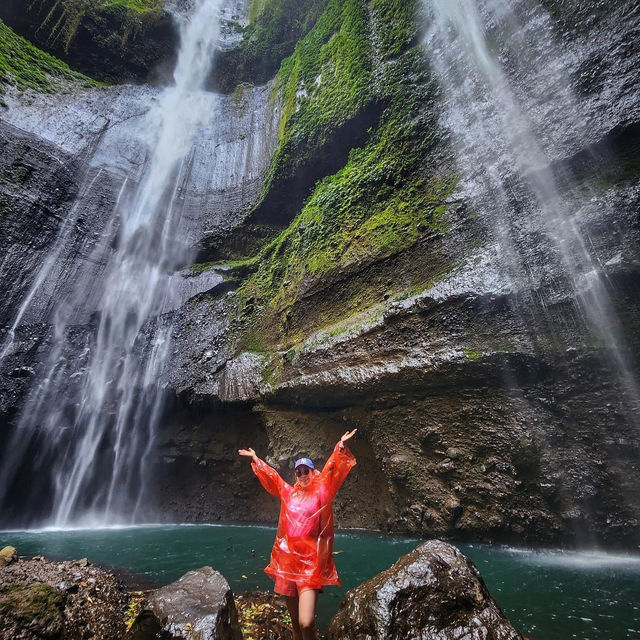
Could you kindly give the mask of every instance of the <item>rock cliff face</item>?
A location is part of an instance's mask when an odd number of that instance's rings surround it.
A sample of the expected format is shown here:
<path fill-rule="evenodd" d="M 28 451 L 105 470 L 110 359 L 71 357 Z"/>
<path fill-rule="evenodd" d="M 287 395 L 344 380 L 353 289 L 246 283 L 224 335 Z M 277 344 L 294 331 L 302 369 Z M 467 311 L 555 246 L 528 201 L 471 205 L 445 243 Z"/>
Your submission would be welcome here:
<path fill-rule="evenodd" d="M 173 355 L 167 370 L 167 409 L 150 456 L 153 478 L 149 506 L 168 520 L 275 520 L 278 505 L 264 498 L 235 450 L 248 445 L 290 477 L 294 458 L 304 455 L 323 461 L 346 428 L 359 428 L 353 448 L 358 464 L 336 503 L 337 525 L 486 539 L 626 544 L 637 538 L 640 525 L 635 377 L 640 346 L 638 184 L 640 54 L 633 45 L 640 20 L 638 8 L 622 1 L 586 8 L 580 3 L 514 1 L 501 14 L 490 1 L 479 3 L 479 15 L 496 50 L 509 99 L 520 106 L 512 126 L 525 118 L 536 145 L 529 168 L 515 170 L 501 139 L 471 137 L 464 132 L 500 130 L 503 115 L 486 99 L 474 114 L 459 110 L 458 88 L 441 64 L 437 3 L 347 0 L 310 1 L 306 17 L 290 14 L 291 26 L 268 18 L 287 7 L 285 0 L 256 1 L 251 18 L 241 17 L 216 70 L 218 86 L 229 92 L 238 81 L 268 85 L 238 85 L 232 93 L 211 98 L 217 127 L 199 135 L 184 185 L 184 242 L 195 248 L 198 262 L 175 274 L 175 295 L 160 317 L 148 320 L 148 334 L 158 320 L 173 324 Z M 1 272 L 16 306 L 32 284 L 28 279 L 64 220 L 77 215 L 99 233 L 100 210 L 113 202 L 124 174 L 133 176 L 142 147 L 128 138 L 127 120 L 148 108 L 154 89 L 124 87 L 76 92 L 56 99 L 7 93 L 2 159 L 4 175 L 24 175 L 23 189 L 9 179 L 2 186 L 8 213 L 2 217 L 8 268 Z M 20 345 L 1 363 L 9 400 L 2 406 L 8 430 L 47 338 L 45 312 L 19 325 Z M 536 189 L 549 174 L 569 225 L 581 231 L 571 240 L 554 232 Z M 22 214 L 34 202 L 47 232 L 19 231 Z M 583 240 L 598 282 L 583 262 L 572 272 L 564 255 L 575 253 Z M 72 213 L 76 196 L 94 177 L 91 198 L 82 206 L 98 215 Z M 607 325 L 595 322 L 598 287 L 606 289 Z M 480 169 L 487 156 L 499 190 L 488 185 Z M 54 275 L 41 308 L 65 279 Z M 69 261 L 82 261 L 82 248 L 68 249 Z M 7 332 L 16 315 L 8 312 L 3 322 Z M 90 302 L 78 330 L 88 326 Z M 42 159 L 56 156 L 58 169 Z M 228 15 L 244 15 L 239 4 Z"/>

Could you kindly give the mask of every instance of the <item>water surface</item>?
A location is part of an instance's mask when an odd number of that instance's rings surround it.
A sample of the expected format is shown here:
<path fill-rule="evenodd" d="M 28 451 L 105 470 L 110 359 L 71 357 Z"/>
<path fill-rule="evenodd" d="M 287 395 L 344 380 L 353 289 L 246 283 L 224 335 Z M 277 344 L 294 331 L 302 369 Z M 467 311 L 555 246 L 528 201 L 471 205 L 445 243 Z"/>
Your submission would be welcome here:
<path fill-rule="evenodd" d="M 509 619 L 524 632 L 540 640 L 631 640 L 640 639 L 640 556 L 586 552 L 536 551 L 489 545 L 456 544 L 479 568 L 490 591 Z M 275 534 L 273 527 L 200 525 L 160 525 L 112 529 L 0 532 L 0 547 L 11 543 L 21 555 L 41 555 L 57 559 L 88 557 L 94 563 L 119 567 L 135 574 L 143 586 L 160 586 L 175 580 L 189 570 L 209 564 L 222 572 L 235 592 L 272 588 L 272 581 L 263 573 Z M 343 583 L 342 587 L 328 587 L 320 598 L 318 613 L 320 626 L 324 629 L 335 612 L 344 592 L 386 568 L 421 542 L 417 539 L 351 531 L 335 533 L 336 564 Z"/>

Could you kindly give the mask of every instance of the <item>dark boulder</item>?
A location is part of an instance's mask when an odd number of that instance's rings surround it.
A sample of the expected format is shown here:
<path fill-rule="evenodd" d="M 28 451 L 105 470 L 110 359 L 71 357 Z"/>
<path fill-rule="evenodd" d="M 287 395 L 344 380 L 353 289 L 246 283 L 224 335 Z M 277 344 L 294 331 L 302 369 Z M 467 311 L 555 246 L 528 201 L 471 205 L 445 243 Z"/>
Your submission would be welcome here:
<path fill-rule="evenodd" d="M 125 614 L 128 599 L 124 586 L 110 571 L 92 566 L 86 558 L 79 561 L 49 561 L 40 556 L 30 559 L 17 559 L 0 569 L 0 640 L 78 640 L 84 638 L 98 638 L 102 640 L 121 640 L 126 633 Z"/>
<path fill-rule="evenodd" d="M 196 570 L 188 572 L 177 581 L 154 592 L 149 599 L 148 606 L 163 626 L 162 638 L 184 638 L 190 640 L 241 640 L 242 636 L 239 625 L 237 611 L 229 584 L 221 574 L 210 567 L 206 566 Z"/>
<path fill-rule="evenodd" d="M 423 544 L 401 558 L 391 567 L 346 594 L 341 601 L 339 611 L 329 625 L 328 640 L 463 640 L 522 640 L 522 636 L 505 617 L 489 593 L 479 572 L 469 559 L 453 546 L 438 540 L 433 540 Z"/>

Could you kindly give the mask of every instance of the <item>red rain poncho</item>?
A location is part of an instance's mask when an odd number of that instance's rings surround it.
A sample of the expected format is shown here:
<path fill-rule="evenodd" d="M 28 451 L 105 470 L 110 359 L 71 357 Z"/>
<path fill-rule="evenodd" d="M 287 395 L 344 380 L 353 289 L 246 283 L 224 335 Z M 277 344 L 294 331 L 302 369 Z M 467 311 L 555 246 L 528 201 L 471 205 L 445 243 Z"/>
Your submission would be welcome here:
<path fill-rule="evenodd" d="M 281 507 L 276 538 L 272 550 L 270 563 L 264 570 L 269 576 L 299 583 L 314 589 L 319 589 L 325 585 L 341 585 L 333 559 L 334 528 L 331 502 L 351 469 L 357 462 L 346 446 L 341 452 L 338 442 L 321 472 L 312 471 L 313 476 L 308 486 L 304 488 L 297 483 L 294 487 L 282 479 L 276 470 L 260 459 L 252 464 L 252 468 L 265 490 L 281 499 Z"/>

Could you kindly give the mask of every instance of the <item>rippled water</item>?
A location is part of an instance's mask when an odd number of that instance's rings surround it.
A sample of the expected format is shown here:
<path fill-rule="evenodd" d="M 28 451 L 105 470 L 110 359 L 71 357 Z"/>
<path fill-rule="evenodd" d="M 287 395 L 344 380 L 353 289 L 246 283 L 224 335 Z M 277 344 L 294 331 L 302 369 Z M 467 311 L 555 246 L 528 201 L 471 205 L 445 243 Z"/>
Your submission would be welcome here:
<path fill-rule="evenodd" d="M 536 551 L 488 545 L 457 544 L 459 548 L 474 561 L 481 572 L 490 591 L 509 619 L 525 633 L 539 640 L 632 640 L 640 637 L 640 556 L 606 554 L 601 552 Z M 9 544 L 16 546 L 20 555 L 44 555 L 49 558 L 68 559 L 86 556 L 94 563 L 116 566 L 134 574 L 143 586 L 159 586 L 174 581 L 187 571 L 205 565 L 210 565 L 222 572 L 235 592 L 272 588 L 272 581 L 263 573 L 276 529 L 269 527 L 190 525 L 173 525 L 91 530 L 0 532 L 0 547 Z M 422 541 L 417 539 L 393 537 L 361 532 L 337 532 L 335 542 L 336 562 L 344 587 L 328 587 L 319 601 L 318 618 L 324 629 L 334 614 L 344 592 L 386 568 Z"/>

